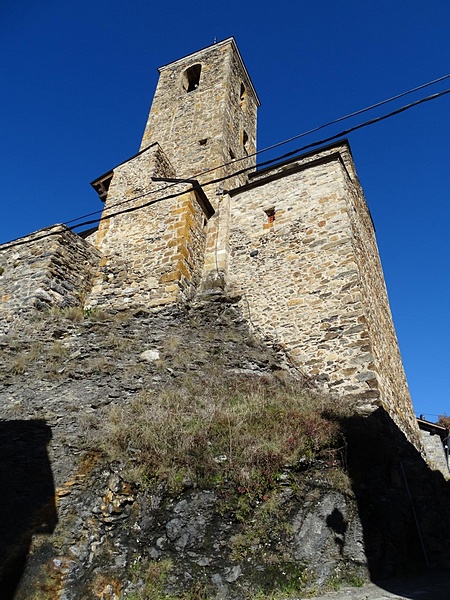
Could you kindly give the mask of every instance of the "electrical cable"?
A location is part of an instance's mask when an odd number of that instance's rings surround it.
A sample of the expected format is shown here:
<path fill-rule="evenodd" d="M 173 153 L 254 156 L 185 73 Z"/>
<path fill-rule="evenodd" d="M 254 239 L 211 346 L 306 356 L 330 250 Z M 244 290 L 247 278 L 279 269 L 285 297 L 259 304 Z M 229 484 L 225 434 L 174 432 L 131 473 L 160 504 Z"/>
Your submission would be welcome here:
<path fill-rule="evenodd" d="M 269 160 L 263 162 L 255 166 L 246 167 L 230 174 L 202 183 L 202 187 L 204 187 L 218 183 L 252 170 L 258 169 L 294 156 L 309 149 L 317 147 L 347 135 L 355 131 L 390 118 L 421 104 L 434 100 L 450 93 L 450 88 L 425 97 L 403 106 L 391 112 L 369 120 L 349 128 L 326 138 L 311 143 Z M 181 194 L 177 193 L 161 197 L 142 204 L 139 206 L 135 206 L 112 213 L 97 219 L 83 222 L 68 228 L 71 230 L 81 227 L 98 223 L 108 219 L 119 215 L 136 211 L 158 202 L 179 196 Z M 19 238 L 3 244 L 3 249 L 21 245 L 30 241 Z M 146 196 L 154 192 L 152 191 L 135 197 L 126 201 L 136 200 Z M 50 232 L 42 237 L 50 236 L 58 232 Z M 219 167 L 215 167 L 212 171 Z"/>
<path fill-rule="evenodd" d="M 384 120 L 401 113 L 409 109 L 429 101 L 433 100 L 450 93 L 450 88 L 441 92 L 431 95 L 399 108 L 389 113 L 372 119 L 342 131 L 336 134 L 312 143 L 308 144 L 277 157 L 263 162 L 255 166 L 246 167 L 230 174 L 202 183 L 202 187 L 206 187 L 218 183 L 245 173 L 252 170 L 261 168 L 288 158 L 291 158 L 300 153 L 335 140 L 355 131 Z M 180 194 L 176 194 L 160 198 L 154 201 L 129 209 L 125 209 L 123 212 L 131 212 L 147 206 L 157 201 L 173 198 Z M 122 214 L 121 211 L 101 217 L 100 221 Z M 72 229 L 95 223 L 99 220 L 93 221 L 89 221 L 76 225 Z M 138 199 L 150 193 L 148 193 L 134 198 Z"/>
<path fill-rule="evenodd" d="M 379 107 L 400 98 L 440 82 L 446 79 L 450 78 L 450 74 L 448 74 L 431 81 L 391 97 L 385 100 L 381 101 L 363 109 L 353 112 L 324 124 L 292 137 L 281 142 L 276 143 L 261 150 L 249 156 L 253 156 L 262 153 L 280 146 L 315 132 L 319 131 L 327 127 L 364 113 Z"/>
<path fill-rule="evenodd" d="M 410 94 L 450 78 L 450 73 L 423 84 L 422 84 L 411 89 L 369 106 L 358 110 L 296 135 L 292 137 L 266 147 L 251 154 L 233 160 L 208 169 L 198 174 L 197 177 L 205 175 L 215 170 L 236 164 L 238 162 L 243 161 L 301 138 L 353 117 L 367 112 Z M 102 213 L 104 209 L 92 212 L 65 222 L 66 225 L 91 216 Z M 173 187 L 174 183 L 151 191 L 149 193 L 155 194 Z M 144 196 L 138 196 L 126 200 L 115 205 L 116 207 Z M 138 153 L 142 154 L 146 149 Z"/>

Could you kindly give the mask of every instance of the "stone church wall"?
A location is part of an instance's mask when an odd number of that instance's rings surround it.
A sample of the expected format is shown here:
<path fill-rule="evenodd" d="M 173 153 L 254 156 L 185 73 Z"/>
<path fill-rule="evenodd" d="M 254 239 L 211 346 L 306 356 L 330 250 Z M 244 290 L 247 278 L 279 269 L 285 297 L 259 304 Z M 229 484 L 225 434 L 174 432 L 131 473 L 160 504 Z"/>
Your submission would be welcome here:
<path fill-rule="evenodd" d="M 421 435 L 426 454 L 427 459 L 431 467 L 441 472 L 447 480 L 450 478 L 449 469 L 446 453 L 440 436 L 427 431 L 420 430 Z"/>
<path fill-rule="evenodd" d="M 418 431 L 416 418 L 414 414 L 390 307 L 372 221 L 362 190 L 357 180 L 348 149 L 342 154 L 352 176 L 347 181 L 350 222 L 355 256 L 358 267 L 361 291 L 363 298 L 365 323 L 372 350 L 381 404 L 388 412 L 397 425 L 403 430 L 407 429 L 413 437 L 414 442 L 420 444 L 422 439 Z"/>
<path fill-rule="evenodd" d="M 157 143 L 147 150 L 115 168 L 109 188 L 104 212 L 95 243 L 103 255 L 87 305 L 122 309 L 131 306 L 151 307 L 188 299 L 192 296 L 198 283 L 203 263 L 205 239 L 204 227 L 206 218 L 194 192 L 185 191 L 192 188 L 191 184 L 177 184 L 153 181 L 151 177 L 174 177 L 174 170 Z"/>
<path fill-rule="evenodd" d="M 231 192 L 228 281 L 231 288 L 242 294 L 242 308 L 255 329 L 287 348 L 294 360 L 304 370 L 305 374 L 332 391 L 358 396 L 361 411 L 371 411 L 382 405 L 418 448 L 421 444 L 393 326 L 370 215 L 353 169 L 347 144 L 343 143 L 280 167 L 255 174 L 249 186 Z"/>

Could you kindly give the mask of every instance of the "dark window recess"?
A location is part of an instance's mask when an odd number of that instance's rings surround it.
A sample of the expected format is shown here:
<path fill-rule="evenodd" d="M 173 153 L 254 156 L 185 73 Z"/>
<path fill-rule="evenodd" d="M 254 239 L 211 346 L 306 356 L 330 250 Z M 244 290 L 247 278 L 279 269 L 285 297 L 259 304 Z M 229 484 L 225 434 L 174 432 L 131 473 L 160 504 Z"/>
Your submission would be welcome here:
<path fill-rule="evenodd" d="M 244 129 L 243 134 L 243 147 L 246 154 L 248 154 L 248 140 L 249 140 L 247 132 Z"/>
<path fill-rule="evenodd" d="M 200 140 L 199 139 L 199 144 L 202 145 L 202 146 L 207 144 L 207 138 L 205 138 Z"/>
<path fill-rule="evenodd" d="M 187 92 L 193 91 L 198 88 L 200 80 L 201 70 L 201 64 L 195 64 L 184 71 L 183 76 L 183 89 Z"/>
<path fill-rule="evenodd" d="M 273 207 L 269 208 L 264 210 L 264 211 L 267 216 L 268 220 L 267 222 L 269 223 L 273 223 L 275 219 L 275 208 Z"/>
<path fill-rule="evenodd" d="M 234 160 L 235 159 L 235 155 L 232 149 L 230 147 L 229 149 L 229 156 L 231 160 Z"/>
<path fill-rule="evenodd" d="M 240 90 L 240 100 L 241 104 L 245 102 L 247 93 L 246 90 L 246 89 L 243 83 L 241 83 Z"/>

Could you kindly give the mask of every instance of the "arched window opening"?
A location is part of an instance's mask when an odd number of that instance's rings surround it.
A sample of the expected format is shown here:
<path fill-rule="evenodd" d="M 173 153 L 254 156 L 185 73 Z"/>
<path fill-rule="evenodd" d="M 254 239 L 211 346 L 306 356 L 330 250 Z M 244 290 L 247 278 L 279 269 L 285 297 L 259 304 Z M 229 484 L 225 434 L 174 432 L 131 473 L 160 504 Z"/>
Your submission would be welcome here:
<path fill-rule="evenodd" d="M 183 89 L 188 93 L 198 88 L 200 79 L 201 69 L 201 64 L 195 64 L 190 67 L 184 71 L 183 76 Z"/>
<path fill-rule="evenodd" d="M 247 94 L 246 89 L 243 83 L 241 83 L 240 88 L 240 99 L 241 105 L 246 99 Z"/>

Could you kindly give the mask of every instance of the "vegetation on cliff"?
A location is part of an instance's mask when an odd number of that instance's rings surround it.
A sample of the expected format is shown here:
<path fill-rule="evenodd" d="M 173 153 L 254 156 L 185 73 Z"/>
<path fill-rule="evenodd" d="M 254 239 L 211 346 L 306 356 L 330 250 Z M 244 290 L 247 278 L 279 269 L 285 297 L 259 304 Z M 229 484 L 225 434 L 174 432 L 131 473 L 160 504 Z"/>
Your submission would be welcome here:
<path fill-rule="evenodd" d="M 94 438 L 95 442 L 106 451 L 110 459 L 127 462 L 128 472 L 135 481 L 151 485 L 165 484 L 172 493 L 180 492 L 187 484 L 207 488 L 212 486 L 227 490 L 233 498 L 246 498 L 250 503 L 264 499 L 269 491 L 276 485 L 282 473 L 322 458 L 335 465 L 337 449 L 342 442 L 338 422 L 345 414 L 345 403 L 324 395 L 314 394 L 284 373 L 278 377 L 233 374 L 212 366 L 195 376 L 191 373 L 184 374 L 162 390 L 148 389 L 142 391 L 128 405 L 117 405 L 108 410 L 105 418 L 97 422 Z M 240 518 L 246 514 L 239 511 Z"/>
<path fill-rule="evenodd" d="M 28 563 L 16 596 L 29 599 L 28 590 L 34 587 L 36 600 L 63 592 L 69 600 L 102 596 L 105 600 L 163 598 L 204 599 L 223 593 L 230 598 L 268 597 L 332 586 L 349 577 L 356 583 L 365 569 L 351 485 L 341 465 L 345 454 L 340 422 L 350 413 L 347 402 L 310 390 L 300 372 L 291 365 L 283 350 L 265 342 L 249 331 L 245 320 L 234 305 L 218 303 L 181 311 L 176 307 L 156 313 L 115 314 L 71 309 L 36 315 L 0 338 L 2 377 L 0 391 L 6 424 L 31 419 L 46 431 L 54 488 L 52 494 L 35 500 L 37 513 L 50 505 L 53 519 L 45 534 L 36 535 L 34 516 L 19 532 L 25 541 L 17 557 L 11 551 L 1 566 L 5 574 L 27 551 Z"/>

